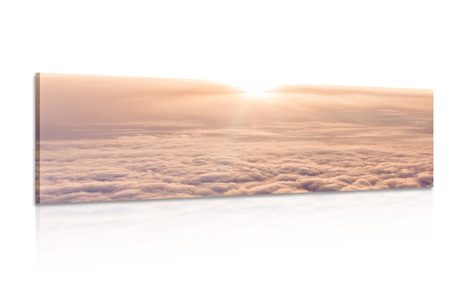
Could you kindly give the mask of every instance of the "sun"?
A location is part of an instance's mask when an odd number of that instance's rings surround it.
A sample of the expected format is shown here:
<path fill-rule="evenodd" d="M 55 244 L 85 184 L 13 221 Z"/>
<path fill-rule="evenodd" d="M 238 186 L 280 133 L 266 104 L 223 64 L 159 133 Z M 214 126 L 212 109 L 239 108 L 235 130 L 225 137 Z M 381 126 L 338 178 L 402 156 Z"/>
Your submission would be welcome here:
<path fill-rule="evenodd" d="M 266 100 L 270 99 L 273 95 L 272 92 L 273 86 L 272 86 L 262 83 L 244 82 L 244 83 L 236 85 L 235 87 L 236 87 L 242 92 L 242 96 L 243 96 L 248 99 L 255 100 Z"/>

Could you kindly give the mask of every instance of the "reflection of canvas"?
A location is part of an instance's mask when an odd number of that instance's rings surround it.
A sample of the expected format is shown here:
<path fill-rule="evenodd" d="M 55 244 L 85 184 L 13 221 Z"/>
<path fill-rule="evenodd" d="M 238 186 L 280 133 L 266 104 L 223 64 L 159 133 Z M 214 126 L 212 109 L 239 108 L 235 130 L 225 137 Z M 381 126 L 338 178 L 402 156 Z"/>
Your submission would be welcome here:
<path fill-rule="evenodd" d="M 42 74 L 37 76 L 36 127 L 36 199 L 38 203 L 80 202 L 247 195 L 359 190 L 433 187 L 433 98 L 430 90 L 309 86 L 293 86 L 281 87 L 262 92 L 248 92 L 228 85 L 188 80 Z"/>

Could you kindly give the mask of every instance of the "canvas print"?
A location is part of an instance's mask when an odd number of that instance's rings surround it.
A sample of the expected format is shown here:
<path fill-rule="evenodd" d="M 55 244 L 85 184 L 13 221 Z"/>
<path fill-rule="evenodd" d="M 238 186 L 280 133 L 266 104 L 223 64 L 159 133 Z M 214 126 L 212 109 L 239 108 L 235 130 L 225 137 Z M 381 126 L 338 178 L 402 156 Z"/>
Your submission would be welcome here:
<path fill-rule="evenodd" d="M 36 75 L 36 203 L 62 203 L 226 196 L 349 191 L 401 188 L 428 188 L 433 186 L 433 95 L 431 90 L 416 89 L 374 88 L 303 85 L 280 86 L 264 90 L 206 81 L 148 78 L 47 74 Z"/>

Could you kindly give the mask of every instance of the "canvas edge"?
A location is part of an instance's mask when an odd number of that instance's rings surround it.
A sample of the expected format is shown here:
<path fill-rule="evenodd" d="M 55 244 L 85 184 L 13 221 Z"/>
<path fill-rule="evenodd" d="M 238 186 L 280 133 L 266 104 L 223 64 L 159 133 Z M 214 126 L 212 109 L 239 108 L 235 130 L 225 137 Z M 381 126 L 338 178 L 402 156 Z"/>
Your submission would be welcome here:
<path fill-rule="evenodd" d="M 35 99 L 34 97 L 35 105 L 35 148 L 34 152 L 35 158 L 35 204 L 40 204 L 40 73 L 35 73 L 34 77 L 35 91 Z"/>

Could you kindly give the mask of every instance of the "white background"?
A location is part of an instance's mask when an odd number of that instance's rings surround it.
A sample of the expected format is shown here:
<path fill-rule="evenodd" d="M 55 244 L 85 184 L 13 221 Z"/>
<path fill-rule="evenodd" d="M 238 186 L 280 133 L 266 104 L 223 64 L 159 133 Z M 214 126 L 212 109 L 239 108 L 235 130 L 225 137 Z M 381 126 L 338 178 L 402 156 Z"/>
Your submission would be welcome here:
<path fill-rule="evenodd" d="M 465 37 L 466 19 L 462 1 L 193 1 L 2 1 L 0 5 L 0 121 L 1 130 L 0 173 L 1 188 L 0 235 L 0 290 L 311 290 L 466 290 L 466 249 L 465 130 L 466 54 Z M 35 72 L 78 73 L 209 79 L 242 84 L 254 82 L 264 87 L 281 83 L 301 83 L 433 88 L 435 97 L 435 189 L 424 191 L 375 192 L 370 193 L 215 199 L 37 207 L 33 203 L 33 76 Z"/>

